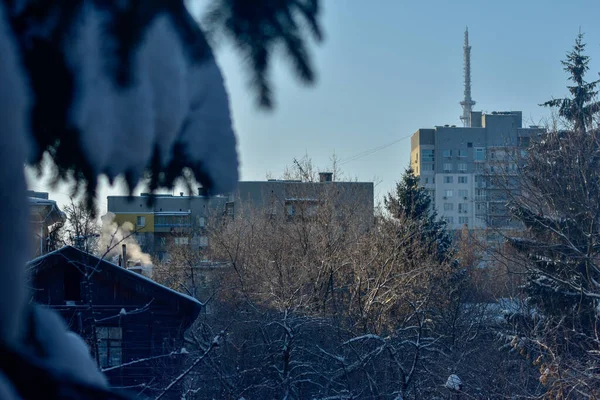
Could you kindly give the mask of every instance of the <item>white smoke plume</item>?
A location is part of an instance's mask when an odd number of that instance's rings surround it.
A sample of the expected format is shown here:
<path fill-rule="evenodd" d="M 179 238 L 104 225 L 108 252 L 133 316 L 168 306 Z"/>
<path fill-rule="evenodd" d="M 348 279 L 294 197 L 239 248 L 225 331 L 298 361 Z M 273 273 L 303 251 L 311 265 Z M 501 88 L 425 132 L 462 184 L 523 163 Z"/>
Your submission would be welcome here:
<path fill-rule="evenodd" d="M 126 244 L 127 258 L 130 260 L 139 260 L 142 265 L 151 265 L 152 261 L 151 256 L 143 251 L 137 242 L 135 237 L 134 226 L 130 222 L 126 222 L 120 226 L 114 221 L 115 217 L 114 213 L 109 212 L 101 218 L 102 224 L 99 242 L 99 251 L 107 258 L 111 259 L 121 254 L 122 244 Z"/>

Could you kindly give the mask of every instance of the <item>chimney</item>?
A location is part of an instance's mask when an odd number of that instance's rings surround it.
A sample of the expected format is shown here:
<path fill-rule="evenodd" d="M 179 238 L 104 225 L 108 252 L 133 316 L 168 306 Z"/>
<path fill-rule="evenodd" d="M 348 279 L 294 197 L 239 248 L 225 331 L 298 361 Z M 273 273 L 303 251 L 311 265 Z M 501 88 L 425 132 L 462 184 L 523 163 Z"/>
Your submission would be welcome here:
<path fill-rule="evenodd" d="M 126 244 L 122 244 L 122 267 L 127 268 L 127 259 Z"/>
<path fill-rule="evenodd" d="M 320 172 L 319 175 L 319 180 L 321 183 L 326 182 L 332 182 L 332 179 L 333 173 L 329 172 Z"/>

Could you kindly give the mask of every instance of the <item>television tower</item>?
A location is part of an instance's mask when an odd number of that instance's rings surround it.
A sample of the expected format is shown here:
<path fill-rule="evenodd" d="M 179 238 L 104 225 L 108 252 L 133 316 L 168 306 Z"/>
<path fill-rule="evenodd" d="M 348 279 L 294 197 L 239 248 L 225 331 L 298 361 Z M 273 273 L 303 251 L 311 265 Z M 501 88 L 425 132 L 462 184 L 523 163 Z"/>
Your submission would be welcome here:
<path fill-rule="evenodd" d="M 464 54 L 464 100 L 460 102 L 463 109 L 463 113 L 460 118 L 463 122 L 464 127 L 471 127 L 471 114 L 473 107 L 476 103 L 471 97 L 471 69 L 470 62 L 471 46 L 469 45 L 468 30 L 468 26 L 465 31 L 464 38 L 464 45 L 463 50 Z"/>

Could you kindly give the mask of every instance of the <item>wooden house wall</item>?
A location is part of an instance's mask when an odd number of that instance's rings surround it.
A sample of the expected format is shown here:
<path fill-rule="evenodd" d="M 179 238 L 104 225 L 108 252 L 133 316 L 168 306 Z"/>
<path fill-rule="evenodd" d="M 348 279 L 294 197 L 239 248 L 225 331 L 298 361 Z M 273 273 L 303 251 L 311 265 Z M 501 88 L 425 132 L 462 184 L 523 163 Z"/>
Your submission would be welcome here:
<path fill-rule="evenodd" d="M 93 341 L 91 335 L 92 311 L 88 303 L 90 292 L 92 297 L 93 315 L 97 326 L 113 326 L 122 328 L 122 363 L 181 351 L 183 344 L 183 328 L 191 323 L 190 316 L 185 314 L 195 312 L 182 304 L 183 300 L 176 295 L 157 288 L 154 284 L 130 276 L 128 272 L 121 272 L 112 267 L 98 269 L 92 276 L 90 290 L 84 280 L 84 276 L 80 273 L 82 295 L 81 301 L 67 305 L 65 297 L 65 274 L 77 272 L 77 267 L 60 257 L 49 257 L 43 261 L 48 264 L 39 266 L 32 277 L 34 298 L 36 302 L 52 307 L 59 311 L 70 328 L 79 333 L 93 346 Z M 155 384 L 177 372 L 183 356 L 175 355 L 151 360 L 106 372 L 111 384 L 118 387 L 139 385 L 153 379 Z M 126 309 L 126 314 L 120 315 L 121 309 Z M 138 312 L 146 306 L 145 311 Z"/>

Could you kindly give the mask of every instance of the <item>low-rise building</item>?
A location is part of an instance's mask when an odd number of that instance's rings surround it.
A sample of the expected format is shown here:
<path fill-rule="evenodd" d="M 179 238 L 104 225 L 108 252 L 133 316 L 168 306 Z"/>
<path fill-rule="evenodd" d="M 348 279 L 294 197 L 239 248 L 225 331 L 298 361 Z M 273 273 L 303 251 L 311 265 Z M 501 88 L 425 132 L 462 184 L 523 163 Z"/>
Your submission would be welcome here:
<path fill-rule="evenodd" d="M 306 182 L 291 180 L 247 181 L 239 182 L 236 192 L 226 195 L 207 197 L 200 187 L 196 195 L 156 195 L 150 203 L 148 194 L 137 196 L 108 196 L 108 212 L 113 213 L 118 224 L 130 223 L 134 230 L 136 239 L 144 252 L 151 254 L 159 260 L 164 260 L 170 245 L 189 245 L 198 250 L 208 246 L 207 223 L 225 217 L 234 218 L 243 216 L 242 210 L 275 215 L 285 215 L 290 219 L 299 214 L 314 213 L 319 205 L 326 203 L 332 206 L 340 216 L 349 214 L 353 223 L 361 229 L 367 229 L 373 224 L 374 212 L 374 186 L 372 182 L 333 182 L 331 173 L 321 173 L 319 182 Z"/>
<path fill-rule="evenodd" d="M 27 198 L 30 210 L 30 229 L 32 233 L 32 256 L 34 257 L 47 253 L 52 246 L 50 234 L 51 227 L 56 224 L 64 222 L 65 218 L 64 214 L 60 209 L 55 201 L 50 200 L 47 192 L 43 192 L 27 191 Z"/>
<path fill-rule="evenodd" d="M 177 292 L 155 282 L 142 275 L 72 247 L 67 246 L 29 261 L 33 299 L 39 304 L 47 306 L 59 312 L 70 329 L 80 335 L 87 342 L 91 352 L 113 387 L 147 387 L 146 394 L 152 395 L 152 387 L 163 388 L 181 372 L 188 351 L 184 350 L 184 333 L 196 319 L 202 308 L 202 304 L 192 297 Z"/>

